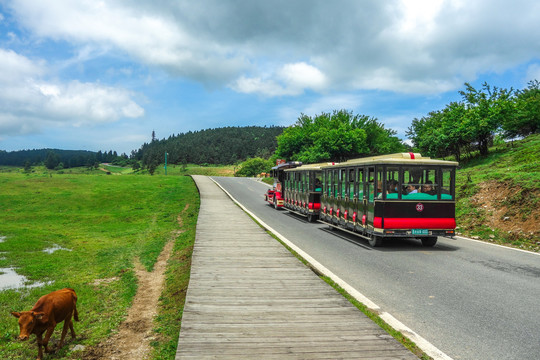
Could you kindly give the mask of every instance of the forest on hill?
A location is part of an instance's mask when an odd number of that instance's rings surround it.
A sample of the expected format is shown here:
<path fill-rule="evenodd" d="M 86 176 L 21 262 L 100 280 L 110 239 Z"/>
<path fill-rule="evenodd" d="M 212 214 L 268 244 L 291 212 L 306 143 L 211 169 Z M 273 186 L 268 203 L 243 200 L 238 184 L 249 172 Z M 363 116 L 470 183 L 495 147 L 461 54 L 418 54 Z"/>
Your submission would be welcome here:
<path fill-rule="evenodd" d="M 285 128 L 276 126 L 265 127 L 253 126 L 245 127 L 226 127 L 183 133 L 173 135 L 166 139 L 158 140 L 153 133 L 151 142 L 143 144 L 140 149 L 132 152 L 131 158 L 142 162 L 142 166 L 150 169 L 164 162 L 165 153 L 167 153 L 167 162 L 175 164 L 219 164 L 223 165 L 234 164 L 249 158 L 258 157 L 269 158 L 274 152 L 277 145 L 276 137 L 282 133 Z"/>

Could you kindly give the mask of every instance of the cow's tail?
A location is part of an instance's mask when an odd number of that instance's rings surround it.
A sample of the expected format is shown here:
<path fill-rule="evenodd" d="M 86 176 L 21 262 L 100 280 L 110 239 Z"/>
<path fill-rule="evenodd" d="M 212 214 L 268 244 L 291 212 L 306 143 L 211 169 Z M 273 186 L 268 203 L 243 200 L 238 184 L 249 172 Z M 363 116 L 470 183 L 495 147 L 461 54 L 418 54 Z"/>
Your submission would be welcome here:
<path fill-rule="evenodd" d="M 72 290 L 73 308 L 73 318 L 75 321 L 79 321 L 78 312 L 76 307 L 77 297 L 75 292 L 73 289 L 69 289 Z"/>

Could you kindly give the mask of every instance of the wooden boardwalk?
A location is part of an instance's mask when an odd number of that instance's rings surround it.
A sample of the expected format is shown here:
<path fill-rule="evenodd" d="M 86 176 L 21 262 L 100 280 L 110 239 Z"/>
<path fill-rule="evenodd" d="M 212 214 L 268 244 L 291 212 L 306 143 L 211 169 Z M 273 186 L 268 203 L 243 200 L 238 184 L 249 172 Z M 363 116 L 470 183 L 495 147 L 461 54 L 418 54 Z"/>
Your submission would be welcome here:
<path fill-rule="evenodd" d="M 201 203 L 192 262 L 191 275 L 182 321 L 176 359 L 385 359 L 419 359 L 411 353 L 374 323 L 304 265 L 277 241 L 270 236 L 226 196 L 224 192 L 207 177 L 193 176 L 201 194 Z"/>

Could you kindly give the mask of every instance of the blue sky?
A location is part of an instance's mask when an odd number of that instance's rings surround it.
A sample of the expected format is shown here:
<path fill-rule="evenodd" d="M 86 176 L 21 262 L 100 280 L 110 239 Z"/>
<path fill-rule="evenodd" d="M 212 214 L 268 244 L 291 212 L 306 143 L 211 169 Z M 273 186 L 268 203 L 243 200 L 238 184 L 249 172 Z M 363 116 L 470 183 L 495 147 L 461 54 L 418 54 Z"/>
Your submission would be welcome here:
<path fill-rule="evenodd" d="M 292 125 L 301 113 L 311 116 L 340 109 L 375 117 L 403 137 L 412 120 L 460 99 L 458 92 L 466 81 L 479 88 L 484 81 L 497 87 L 523 89 L 531 79 L 540 79 L 540 2 L 531 0 L 498 1 L 490 0 L 396 0 L 380 1 L 342 0 L 333 1 L 313 0 L 199 0 L 195 1 L 85 0 L 0 0 L 0 150 L 50 148 L 116 151 L 128 154 L 150 140 L 152 131 L 160 138 L 188 131 L 228 126 L 267 125 Z"/>

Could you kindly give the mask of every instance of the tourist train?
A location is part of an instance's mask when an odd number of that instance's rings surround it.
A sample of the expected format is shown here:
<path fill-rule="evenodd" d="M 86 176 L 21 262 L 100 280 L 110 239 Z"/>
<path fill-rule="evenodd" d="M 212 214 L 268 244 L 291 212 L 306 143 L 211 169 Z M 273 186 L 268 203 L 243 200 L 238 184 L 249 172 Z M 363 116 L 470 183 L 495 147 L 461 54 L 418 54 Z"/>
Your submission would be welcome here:
<path fill-rule="evenodd" d="M 380 246 L 385 238 L 418 238 L 424 246 L 430 247 L 436 244 L 438 236 L 453 237 L 455 233 L 455 181 L 457 162 L 431 159 L 416 153 L 399 153 L 386 155 L 354 159 L 341 163 L 302 164 L 301 162 L 283 162 L 272 168 L 274 186 L 265 193 L 265 200 L 277 209 L 284 208 L 307 217 L 309 222 L 318 221 L 354 234 L 366 238 L 373 247 Z"/>

